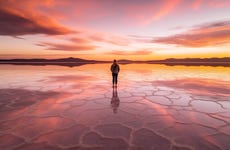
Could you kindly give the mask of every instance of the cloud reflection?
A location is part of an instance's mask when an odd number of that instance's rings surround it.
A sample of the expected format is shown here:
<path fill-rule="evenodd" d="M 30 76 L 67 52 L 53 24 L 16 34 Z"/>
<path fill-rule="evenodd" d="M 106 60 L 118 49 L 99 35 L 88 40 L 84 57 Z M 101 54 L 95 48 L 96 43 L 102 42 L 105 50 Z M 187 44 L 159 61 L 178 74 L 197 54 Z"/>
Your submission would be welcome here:
<path fill-rule="evenodd" d="M 219 80 L 212 79 L 198 78 L 185 78 L 181 79 L 173 80 L 159 81 L 155 81 L 156 84 L 167 86 L 173 88 L 183 89 L 184 90 L 196 95 L 206 95 L 213 96 L 217 95 L 221 96 L 225 96 L 229 97 L 230 95 L 230 84 L 227 82 Z"/>

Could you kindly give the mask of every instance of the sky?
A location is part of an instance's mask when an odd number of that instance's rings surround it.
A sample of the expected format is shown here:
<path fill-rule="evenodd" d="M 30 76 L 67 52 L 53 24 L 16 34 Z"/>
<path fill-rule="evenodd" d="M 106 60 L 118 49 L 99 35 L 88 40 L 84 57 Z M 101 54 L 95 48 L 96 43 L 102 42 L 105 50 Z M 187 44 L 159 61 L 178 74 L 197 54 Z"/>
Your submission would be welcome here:
<path fill-rule="evenodd" d="M 140 60 L 154 60 L 172 58 L 199 58 L 222 57 L 230 57 L 230 0 L 0 0 L 0 59 L 23 58 L 58 58 L 73 57 L 86 59 L 103 60 L 123 59 Z"/>

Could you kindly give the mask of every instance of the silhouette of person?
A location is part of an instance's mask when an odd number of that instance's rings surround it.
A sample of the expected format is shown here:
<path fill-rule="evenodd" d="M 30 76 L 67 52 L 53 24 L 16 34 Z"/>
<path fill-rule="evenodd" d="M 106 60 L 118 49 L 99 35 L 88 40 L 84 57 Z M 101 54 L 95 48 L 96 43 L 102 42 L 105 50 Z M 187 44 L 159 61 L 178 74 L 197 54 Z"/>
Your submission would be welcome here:
<path fill-rule="evenodd" d="M 110 69 L 112 73 L 112 76 L 113 80 L 112 78 L 113 87 L 116 86 L 117 86 L 118 79 L 117 81 L 119 70 L 120 72 L 120 68 L 116 60 L 114 58 L 113 64 L 112 64 Z"/>
<path fill-rule="evenodd" d="M 114 113 L 117 113 L 117 110 L 119 106 L 120 102 L 117 92 L 117 88 L 113 88 L 113 94 L 111 100 L 111 106 L 113 110 Z"/>

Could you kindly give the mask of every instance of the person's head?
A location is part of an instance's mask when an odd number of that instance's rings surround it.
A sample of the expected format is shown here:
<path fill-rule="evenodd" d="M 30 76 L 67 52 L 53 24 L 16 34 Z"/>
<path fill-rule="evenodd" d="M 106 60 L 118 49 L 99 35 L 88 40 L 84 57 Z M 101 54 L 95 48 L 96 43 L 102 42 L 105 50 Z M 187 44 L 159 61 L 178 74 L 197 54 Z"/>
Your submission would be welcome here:
<path fill-rule="evenodd" d="M 113 61 L 113 64 L 117 64 L 117 60 L 115 58 Z"/>

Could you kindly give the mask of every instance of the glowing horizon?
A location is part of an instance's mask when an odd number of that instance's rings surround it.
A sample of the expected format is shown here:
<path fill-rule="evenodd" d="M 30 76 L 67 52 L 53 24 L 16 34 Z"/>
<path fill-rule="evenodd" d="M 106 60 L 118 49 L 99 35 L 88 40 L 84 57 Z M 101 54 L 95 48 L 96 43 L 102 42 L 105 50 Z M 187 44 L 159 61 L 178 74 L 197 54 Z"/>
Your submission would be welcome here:
<path fill-rule="evenodd" d="M 150 60 L 172 58 L 200 58 L 223 57 L 230 57 L 230 19 L 228 15 L 230 6 L 229 0 L 195 0 L 191 1 L 179 0 L 126 0 L 122 1 L 110 0 L 100 0 L 102 1 L 90 0 L 79 1 L 71 0 L 42 0 L 44 1 L 35 0 L 31 1 L 23 0 L 18 1 L 14 0 L 0 0 L 0 59 L 5 58 L 51 58 L 74 57 L 86 59 L 104 60 L 119 59 L 142 60 Z"/>

